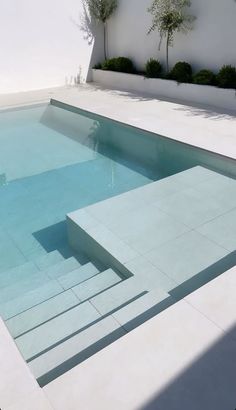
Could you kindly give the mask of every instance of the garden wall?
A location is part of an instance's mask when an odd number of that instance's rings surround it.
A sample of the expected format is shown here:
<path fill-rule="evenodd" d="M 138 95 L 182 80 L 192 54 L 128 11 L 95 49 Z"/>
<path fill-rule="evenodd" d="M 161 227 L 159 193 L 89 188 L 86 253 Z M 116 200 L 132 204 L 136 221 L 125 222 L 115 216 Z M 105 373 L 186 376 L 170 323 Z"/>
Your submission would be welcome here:
<path fill-rule="evenodd" d="M 88 68 L 103 59 L 103 48 L 102 31 L 87 24 L 81 24 L 81 17 L 83 13 L 82 0 L 0 0 L 0 94 L 44 88 L 74 83 L 75 77 L 80 81 L 90 80 L 88 73 Z M 195 69 L 207 67 L 214 70 L 224 64 L 236 64 L 235 42 L 236 34 L 236 0 L 192 0 L 192 13 L 198 17 L 195 23 L 195 29 L 186 36 L 180 33 L 176 37 L 174 48 L 170 50 L 170 63 L 174 64 L 178 60 L 190 61 Z M 119 0 L 119 8 L 109 24 L 109 56 L 125 55 L 132 58 L 139 68 L 142 68 L 149 57 L 158 57 L 163 63 L 165 58 L 164 48 L 158 52 L 158 34 L 146 35 L 151 22 L 151 17 L 146 11 L 152 0 Z"/>
<path fill-rule="evenodd" d="M 194 30 L 187 35 L 180 33 L 176 36 L 174 47 L 170 49 L 170 66 L 179 61 L 186 61 L 191 63 L 195 69 L 208 68 L 215 70 L 224 64 L 231 64 L 236 65 L 235 41 L 236 37 L 236 4 L 235 0 L 192 0 L 191 13 L 197 17 L 197 19 L 194 24 Z M 151 23 L 151 16 L 147 11 L 148 6 L 151 4 L 151 0 L 119 0 L 119 8 L 109 24 L 109 56 L 111 57 L 120 55 L 132 58 L 141 70 L 148 58 L 153 57 L 157 58 L 164 63 L 165 59 L 165 51 L 164 47 L 158 52 L 159 37 L 157 33 L 146 35 Z"/>
<path fill-rule="evenodd" d="M 90 61 L 92 65 L 101 58 L 102 48 L 102 42 L 100 37 L 101 33 L 80 20 L 83 15 L 82 0 L 0 0 L 0 94 L 44 88 L 74 83 L 75 78 L 81 81 L 86 80 Z M 94 45 L 93 33 L 97 32 L 96 43 Z"/>

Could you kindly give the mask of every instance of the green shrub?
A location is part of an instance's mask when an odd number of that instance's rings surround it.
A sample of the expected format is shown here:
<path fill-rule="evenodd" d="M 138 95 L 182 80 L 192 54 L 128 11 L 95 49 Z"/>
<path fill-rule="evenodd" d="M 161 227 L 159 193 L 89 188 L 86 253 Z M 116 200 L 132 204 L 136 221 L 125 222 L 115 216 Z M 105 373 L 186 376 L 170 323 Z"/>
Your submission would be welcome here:
<path fill-rule="evenodd" d="M 97 69 L 102 69 L 102 64 L 100 63 L 98 63 L 92 68 Z"/>
<path fill-rule="evenodd" d="M 105 61 L 102 65 L 102 69 L 105 70 L 121 72 L 128 73 L 132 73 L 135 71 L 133 63 L 130 59 L 123 57 L 119 57 L 117 58 L 113 58 Z"/>
<path fill-rule="evenodd" d="M 217 76 L 217 85 L 222 88 L 236 88 L 236 68 L 230 65 L 224 65 L 219 72 Z"/>
<path fill-rule="evenodd" d="M 206 85 L 214 85 L 216 82 L 216 78 L 215 74 L 212 71 L 204 69 L 202 70 L 201 70 L 193 76 L 193 81 L 195 84 Z"/>
<path fill-rule="evenodd" d="M 192 68 L 190 64 L 185 62 L 179 62 L 175 64 L 175 65 L 168 76 L 168 78 L 172 79 L 180 83 L 188 83 L 192 81 Z"/>
<path fill-rule="evenodd" d="M 150 78 L 158 78 L 161 76 L 162 70 L 162 66 L 159 61 L 151 58 L 151 59 L 148 60 L 145 67 L 146 76 Z"/>

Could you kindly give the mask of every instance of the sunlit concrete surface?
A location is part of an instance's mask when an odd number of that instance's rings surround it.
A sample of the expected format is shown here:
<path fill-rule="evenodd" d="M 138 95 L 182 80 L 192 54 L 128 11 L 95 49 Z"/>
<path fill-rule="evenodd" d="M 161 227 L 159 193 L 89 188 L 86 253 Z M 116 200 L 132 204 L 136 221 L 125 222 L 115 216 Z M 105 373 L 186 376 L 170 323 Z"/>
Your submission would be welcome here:
<path fill-rule="evenodd" d="M 236 120 L 235 113 L 229 111 L 217 110 L 208 106 L 192 106 L 180 101 L 167 101 L 145 95 L 133 94 L 114 90 L 104 89 L 95 85 L 89 85 L 75 89 L 67 90 L 56 98 L 63 102 L 110 118 L 119 121 L 171 138 L 231 157 L 236 158 L 236 146 L 235 142 L 236 128 Z"/>
<path fill-rule="evenodd" d="M 236 303 L 233 290 L 236 284 L 236 270 L 234 268 L 195 292 L 186 299 L 177 303 L 72 370 L 45 387 L 44 390 L 56 410 L 76 410 L 79 402 L 81 408 L 92 410 L 108 409 L 127 410 L 164 410 L 203 410 L 214 409 L 218 410 L 235 408 L 236 396 L 235 382 L 236 372 L 236 364 L 235 360 L 236 350 L 235 326 L 236 322 Z M 217 303 L 216 312 L 214 307 Z"/>
<path fill-rule="evenodd" d="M 48 410 L 52 409 L 48 401 L 43 392 L 39 387 L 37 383 L 16 347 L 14 342 L 9 333 L 2 320 L 0 318 L 0 408 L 3 410 Z"/>
<path fill-rule="evenodd" d="M 214 108 L 207 106 L 192 106 L 180 101 L 168 101 L 143 95 L 134 94 L 108 89 L 104 89 L 95 84 L 89 84 L 71 88 L 57 88 L 32 92 L 12 94 L 13 95 L 0 96 L 0 106 L 1 108 L 25 104 L 30 104 L 42 101 L 48 101 L 52 98 L 88 111 L 95 113 L 171 138 L 231 157 L 236 159 L 236 146 L 235 142 L 236 128 L 236 118 L 233 112 L 221 110 L 214 110 Z"/>

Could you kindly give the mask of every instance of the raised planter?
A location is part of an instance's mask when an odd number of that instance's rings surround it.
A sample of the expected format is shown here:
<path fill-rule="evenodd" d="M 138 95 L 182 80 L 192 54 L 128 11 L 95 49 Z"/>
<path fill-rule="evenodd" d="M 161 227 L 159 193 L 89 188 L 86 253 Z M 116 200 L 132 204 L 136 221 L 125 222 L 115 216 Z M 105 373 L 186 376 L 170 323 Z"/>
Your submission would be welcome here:
<path fill-rule="evenodd" d="M 157 79 L 149 79 L 139 75 L 100 70 L 93 69 L 93 81 L 107 87 L 113 88 L 126 91 L 139 92 L 157 97 L 158 96 L 170 99 L 175 99 L 193 103 L 208 105 L 220 108 L 236 111 L 236 90 L 230 89 L 223 89 L 211 86 L 207 86 L 191 84 L 179 84 L 176 82 L 171 80 Z"/>

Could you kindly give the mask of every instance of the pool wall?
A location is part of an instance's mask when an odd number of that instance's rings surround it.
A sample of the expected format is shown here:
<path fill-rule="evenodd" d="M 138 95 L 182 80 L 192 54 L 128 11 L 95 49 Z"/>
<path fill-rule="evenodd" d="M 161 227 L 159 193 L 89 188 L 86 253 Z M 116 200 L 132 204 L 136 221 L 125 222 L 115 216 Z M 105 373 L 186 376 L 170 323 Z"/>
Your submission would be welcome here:
<path fill-rule="evenodd" d="M 55 126 L 55 122 L 62 129 L 64 125 L 72 138 L 78 138 L 78 134 L 84 135 L 88 135 L 88 126 L 91 130 L 91 135 L 97 142 L 97 148 L 102 150 L 106 144 L 115 147 L 121 154 L 124 160 L 129 157 L 136 161 L 137 164 L 144 169 L 147 167 L 152 168 L 155 177 L 158 179 L 177 173 L 198 165 L 211 169 L 234 178 L 236 178 L 236 161 L 231 158 L 227 157 L 184 143 L 128 125 L 89 112 L 60 102 L 56 100 L 51 100 L 51 106 L 48 107 L 50 114 L 48 118 L 52 118 L 53 105 L 62 109 L 62 116 L 51 124 L 47 121 L 47 111 L 41 121 L 44 122 L 49 126 Z M 78 114 L 78 117 L 69 114 L 69 112 Z"/>

